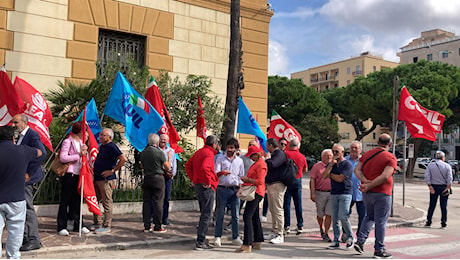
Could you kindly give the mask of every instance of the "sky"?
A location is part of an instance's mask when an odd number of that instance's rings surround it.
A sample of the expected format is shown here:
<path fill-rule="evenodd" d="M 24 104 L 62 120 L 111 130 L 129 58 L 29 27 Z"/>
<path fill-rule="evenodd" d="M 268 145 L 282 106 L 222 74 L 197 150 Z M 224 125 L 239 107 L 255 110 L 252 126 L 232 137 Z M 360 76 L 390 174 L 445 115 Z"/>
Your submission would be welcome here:
<path fill-rule="evenodd" d="M 399 58 L 396 54 L 404 46 L 410 43 L 412 39 L 421 37 L 421 32 L 436 29 L 442 29 L 460 35 L 460 0 L 268 0 L 274 12 L 270 23 L 269 42 L 269 75 L 277 75 L 290 77 L 291 73 L 296 72 L 342 60 L 348 59 L 366 51 L 382 56 L 386 60 L 399 62 Z"/>

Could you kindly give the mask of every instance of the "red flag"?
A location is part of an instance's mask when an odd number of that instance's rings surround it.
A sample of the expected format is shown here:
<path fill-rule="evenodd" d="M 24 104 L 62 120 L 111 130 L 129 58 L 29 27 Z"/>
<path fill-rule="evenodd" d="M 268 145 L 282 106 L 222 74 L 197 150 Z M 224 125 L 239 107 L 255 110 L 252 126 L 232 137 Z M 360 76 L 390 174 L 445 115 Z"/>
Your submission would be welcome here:
<path fill-rule="evenodd" d="M 272 114 L 272 116 L 270 122 L 270 127 L 269 129 L 268 138 L 274 138 L 278 140 L 283 137 L 287 139 L 286 140 L 290 141 L 295 138 L 297 138 L 300 142 L 301 138 L 301 137 L 297 130 L 288 123 L 277 113 L 273 109 Z"/>
<path fill-rule="evenodd" d="M 436 111 L 429 110 L 425 108 L 420 106 L 421 112 L 426 116 L 428 120 L 431 124 L 435 130 L 435 133 L 440 133 L 442 132 L 442 128 L 445 118 L 445 116 Z"/>
<path fill-rule="evenodd" d="M 39 133 L 42 143 L 46 146 L 53 152 L 53 149 L 48 128 L 52 120 L 52 115 L 48 105 L 46 101 L 40 92 L 38 92 L 35 88 L 25 81 L 18 77 L 15 78 L 14 86 L 18 93 L 24 102 L 26 107 L 24 113 L 28 118 L 29 122 L 29 126 L 34 130 Z"/>
<path fill-rule="evenodd" d="M 205 122 L 203 109 L 202 104 L 200 97 L 200 95 L 198 95 L 198 102 L 197 121 L 197 136 L 202 138 L 204 141 L 205 143 L 207 135 Z"/>
<path fill-rule="evenodd" d="M 410 94 L 404 85 L 401 92 L 399 108 L 398 120 L 405 121 L 408 130 L 412 137 L 417 138 L 421 138 L 426 139 L 432 141 L 436 140 L 435 130 L 427 118 L 422 112 L 421 107 L 418 103 Z"/>
<path fill-rule="evenodd" d="M 82 156 L 82 166 L 80 170 L 80 175 L 78 189 L 79 193 L 81 193 L 82 183 L 83 181 L 83 196 L 88 206 L 89 211 L 97 215 L 101 216 L 101 214 L 93 183 L 93 179 L 88 163 L 86 156 Z M 82 123 L 83 123 L 82 129 L 88 129 L 89 134 L 90 144 L 91 146 L 91 137 L 92 133 L 89 127 L 87 127 L 86 118 L 86 108 L 85 106 L 83 117 Z M 83 135 L 82 139 L 86 141 L 86 131 L 83 131 Z M 95 140 L 94 135 L 92 138 Z"/>
<path fill-rule="evenodd" d="M 171 121 L 170 117 L 162 98 L 155 80 L 151 75 L 148 88 L 146 92 L 145 99 L 150 102 L 150 103 L 160 115 L 165 123 L 159 131 L 159 134 L 167 134 L 169 137 L 169 143 L 172 149 L 177 153 L 183 152 L 183 149 L 177 144 L 180 139 L 180 137 Z"/>
<path fill-rule="evenodd" d="M 14 87 L 6 72 L 1 70 L 0 73 L 0 126 L 3 126 L 9 124 L 13 116 L 17 114 L 22 113 L 24 107 L 24 103 L 17 91 Z"/>

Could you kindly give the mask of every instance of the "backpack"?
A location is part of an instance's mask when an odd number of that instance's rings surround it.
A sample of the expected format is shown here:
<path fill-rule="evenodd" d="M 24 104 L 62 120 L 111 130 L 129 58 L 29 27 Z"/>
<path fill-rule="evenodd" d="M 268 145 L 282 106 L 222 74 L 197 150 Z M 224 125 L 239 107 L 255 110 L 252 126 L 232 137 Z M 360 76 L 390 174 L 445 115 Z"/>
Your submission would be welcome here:
<path fill-rule="evenodd" d="M 294 182 L 295 181 L 298 170 L 298 168 L 297 166 L 292 159 L 288 158 L 287 157 L 286 166 L 282 174 L 280 179 L 283 184 L 287 186 L 288 186 Z"/>

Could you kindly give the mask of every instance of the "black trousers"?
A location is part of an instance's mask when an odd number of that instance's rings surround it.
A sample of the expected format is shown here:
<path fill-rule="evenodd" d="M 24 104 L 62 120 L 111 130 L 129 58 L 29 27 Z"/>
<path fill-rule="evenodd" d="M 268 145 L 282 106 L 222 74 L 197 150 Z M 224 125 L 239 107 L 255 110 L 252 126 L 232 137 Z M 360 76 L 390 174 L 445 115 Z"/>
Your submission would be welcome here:
<path fill-rule="evenodd" d="M 143 216 L 144 228 L 146 230 L 150 229 L 151 223 L 151 219 L 153 219 L 154 228 L 161 228 L 162 219 L 163 211 L 163 207 L 165 192 L 165 183 L 164 176 L 160 174 L 155 174 L 153 175 L 144 175 L 143 192 L 143 208 L 142 212 Z M 153 203 L 153 217 L 151 211 L 152 201 Z"/>
<path fill-rule="evenodd" d="M 57 222 L 57 230 L 58 232 L 63 229 L 67 229 L 67 221 L 69 218 L 74 220 L 74 226 L 73 231 L 78 231 L 79 227 L 80 215 L 80 206 L 81 199 L 80 195 L 77 190 L 79 181 L 79 175 L 74 175 L 68 172 L 61 179 L 61 191 Z M 84 226 L 84 224 L 81 225 Z"/>
<path fill-rule="evenodd" d="M 259 204 L 263 197 L 256 193 L 255 195 L 255 199 L 251 201 L 247 201 L 245 210 L 243 215 L 244 225 L 244 232 L 243 245 L 252 245 L 253 242 L 263 242 L 264 240 L 263 236 L 263 232 L 260 220 L 259 211 Z"/>

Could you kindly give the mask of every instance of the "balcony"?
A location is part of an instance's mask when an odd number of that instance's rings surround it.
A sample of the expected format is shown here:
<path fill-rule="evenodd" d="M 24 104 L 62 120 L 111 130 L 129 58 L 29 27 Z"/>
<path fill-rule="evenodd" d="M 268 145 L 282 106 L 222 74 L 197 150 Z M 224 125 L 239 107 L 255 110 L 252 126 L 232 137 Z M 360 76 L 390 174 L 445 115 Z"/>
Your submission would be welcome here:
<path fill-rule="evenodd" d="M 361 75 L 362 72 L 360 71 L 354 71 L 353 70 L 352 75 L 356 77 Z"/>

